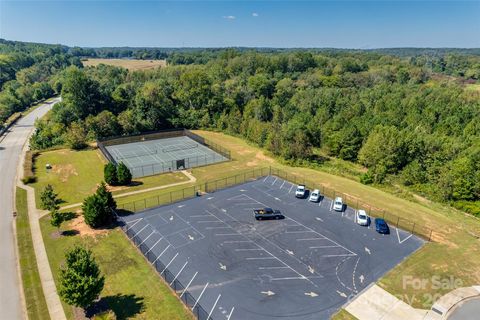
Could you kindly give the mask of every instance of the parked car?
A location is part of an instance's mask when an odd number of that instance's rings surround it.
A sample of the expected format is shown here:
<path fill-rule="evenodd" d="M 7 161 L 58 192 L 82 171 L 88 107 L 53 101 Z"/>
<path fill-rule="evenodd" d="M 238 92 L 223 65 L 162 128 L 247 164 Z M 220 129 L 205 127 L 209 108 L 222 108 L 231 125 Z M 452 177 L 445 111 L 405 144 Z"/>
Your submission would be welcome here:
<path fill-rule="evenodd" d="M 318 202 L 320 199 L 320 191 L 317 189 L 316 189 L 312 191 L 309 198 L 309 201 L 314 202 Z"/>
<path fill-rule="evenodd" d="M 298 198 L 304 198 L 306 193 L 306 189 L 304 185 L 298 185 L 295 192 L 295 196 Z"/>
<path fill-rule="evenodd" d="M 376 218 L 375 221 L 375 228 L 378 233 L 383 234 L 389 234 L 389 228 L 387 223 L 384 219 L 380 218 Z"/>
<path fill-rule="evenodd" d="M 358 225 L 364 226 L 368 226 L 369 224 L 369 218 L 365 211 L 361 209 L 357 211 L 356 216 L 356 220 Z"/>
<path fill-rule="evenodd" d="M 340 197 L 336 197 L 334 201 L 333 208 L 336 211 L 341 211 L 339 212 L 343 211 L 343 199 Z"/>
<path fill-rule="evenodd" d="M 259 209 L 255 209 L 253 210 L 255 219 L 259 220 L 270 219 L 276 219 L 276 220 L 285 218 L 284 217 L 283 215 L 279 210 L 275 210 L 271 208 L 263 208 Z"/>

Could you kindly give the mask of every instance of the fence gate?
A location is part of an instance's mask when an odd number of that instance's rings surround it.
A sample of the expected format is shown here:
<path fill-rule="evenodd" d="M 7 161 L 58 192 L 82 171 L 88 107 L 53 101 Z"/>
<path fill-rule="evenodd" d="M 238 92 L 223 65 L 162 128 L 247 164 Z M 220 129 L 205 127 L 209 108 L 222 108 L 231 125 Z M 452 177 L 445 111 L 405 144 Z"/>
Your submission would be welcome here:
<path fill-rule="evenodd" d="M 176 170 L 181 170 L 186 169 L 185 166 L 185 159 L 178 159 L 180 160 L 176 160 Z"/>

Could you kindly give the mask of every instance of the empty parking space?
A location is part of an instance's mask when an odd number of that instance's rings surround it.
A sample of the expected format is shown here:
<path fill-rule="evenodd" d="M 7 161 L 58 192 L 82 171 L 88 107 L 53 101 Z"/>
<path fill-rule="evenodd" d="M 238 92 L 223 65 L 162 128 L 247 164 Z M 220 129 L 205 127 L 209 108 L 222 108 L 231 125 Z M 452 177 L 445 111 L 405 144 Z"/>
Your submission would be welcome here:
<path fill-rule="evenodd" d="M 129 235 L 148 257 L 152 264 L 158 263 L 183 285 L 178 294 L 190 293 L 196 300 L 188 306 L 195 308 L 197 304 L 213 319 L 270 319 L 279 317 L 291 319 L 324 319 L 329 317 L 348 300 L 423 245 L 423 241 L 407 232 L 393 228 L 390 235 L 380 235 L 371 227 L 358 226 L 355 222 L 355 211 L 348 207 L 342 212 L 331 211 L 331 200 L 326 197 L 315 203 L 295 198 L 295 186 L 289 182 L 274 176 L 267 176 L 258 180 L 175 204 L 156 208 L 122 218 Z M 261 207 L 271 207 L 282 212 L 286 218 L 279 220 L 255 221 L 252 210 Z"/>

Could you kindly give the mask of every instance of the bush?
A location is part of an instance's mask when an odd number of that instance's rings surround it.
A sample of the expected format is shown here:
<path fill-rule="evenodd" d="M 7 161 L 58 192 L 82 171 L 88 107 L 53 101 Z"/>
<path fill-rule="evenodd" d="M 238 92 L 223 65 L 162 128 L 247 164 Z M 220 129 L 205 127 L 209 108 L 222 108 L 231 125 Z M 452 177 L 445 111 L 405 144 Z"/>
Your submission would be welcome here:
<path fill-rule="evenodd" d="M 36 179 L 34 171 L 34 163 L 35 159 L 38 155 L 38 152 L 34 151 L 27 151 L 24 162 L 24 176 L 21 181 L 25 184 L 33 183 L 37 180 Z"/>
<path fill-rule="evenodd" d="M 363 174 L 360 177 L 360 181 L 361 183 L 366 185 L 374 183 L 373 182 L 373 176 L 368 172 Z"/>
<path fill-rule="evenodd" d="M 59 229 L 64 220 L 64 216 L 57 210 L 53 210 L 51 213 L 51 218 L 50 222 L 52 226 L 57 228 L 58 229 Z"/>
<path fill-rule="evenodd" d="M 115 165 L 113 163 L 109 162 L 104 167 L 104 179 L 107 184 L 112 185 L 116 185 L 118 184 L 117 173 L 117 169 Z"/>
<path fill-rule="evenodd" d="M 128 185 L 131 183 L 132 179 L 132 175 L 128 167 L 122 162 L 118 165 L 117 170 L 117 178 L 118 184 L 123 185 Z"/>
<path fill-rule="evenodd" d="M 110 192 L 106 190 L 106 187 L 104 183 L 102 183 L 97 190 L 95 194 L 88 197 L 84 200 L 82 207 L 83 212 L 86 224 L 93 228 L 98 228 L 106 225 L 112 221 L 113 216 L 112 209 L 116 209 L 116 204 Z"/>

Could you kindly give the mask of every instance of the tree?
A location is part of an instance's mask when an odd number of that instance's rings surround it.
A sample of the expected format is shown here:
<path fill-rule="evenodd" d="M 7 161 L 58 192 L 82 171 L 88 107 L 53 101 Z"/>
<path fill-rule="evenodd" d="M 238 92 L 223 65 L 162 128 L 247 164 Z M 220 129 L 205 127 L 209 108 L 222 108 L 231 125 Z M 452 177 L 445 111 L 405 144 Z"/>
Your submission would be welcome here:
<path fill-rule="evenodd" d="M 70 148 L 75 150 L 79 150 L 85 148 L 87 145 L 87 132 L 83 123 L 77 122 L 73 122 L 75 123 L 72 123 L 67 133 L 66 134 L 66 141 Z"/>
<path fill-rule="evenodd" d="M 64 220 L 64 216 L 58 210 L 54 210 L 49 214 L 51 215 L 51 219 L 50 221 L 51 225 L 55 227 L 59 230 L 60 227 Z"/>
<path fill-rule="evenodd" d="M 47 210 L 54 211 L 59 209 L 59 207 L 58 202 L 59 204 L 58 194 L 54 192 L 52 185 L 48 184 L 47 185 L 43 190 L 41 193 L 40 197 L 41 207 L 42 209 Z"/>
<path fill-rule="evenodd" d="M 60 274 L 60 287 L 59 294 L 63 301 L 71 305 L 85 309 L 91 305 L 99 296 L 104 286 L 104 277 L 101 273 L 99 268 L 90 250 L 77 246 L 65 254 L 65 264 L 62 266 Z"/>
<path fill-rule="evenodd" d="M 104 167 L 104 178 L 105 182 L 112 186 L 118 184 L 117 173 L 117 168 L 114 163 L 108 162 Z"/>
<path fill-rule="evenodd" d="M 129 168 L 122 162 L 119 163 L 117 167 L 117 179 L 119 184 L 122 185 L 128 185 L 131 183 L 132 179 L 132 175 Z"/>
<path fill-rule="evenodd" d="M 113 215 L 112 210 L 116 208 L 116 204 L 111 193 L 106 189 L 106 185 L 102 181 L 102 183 L 97 189 L 96 193 L 86 198 L 83 203 L 82 208 L 86 224 L 93 228 L 98 228 L 106 225 L 112 221 Z"/>

